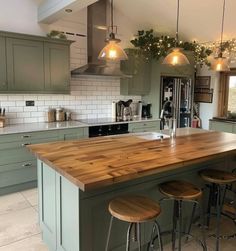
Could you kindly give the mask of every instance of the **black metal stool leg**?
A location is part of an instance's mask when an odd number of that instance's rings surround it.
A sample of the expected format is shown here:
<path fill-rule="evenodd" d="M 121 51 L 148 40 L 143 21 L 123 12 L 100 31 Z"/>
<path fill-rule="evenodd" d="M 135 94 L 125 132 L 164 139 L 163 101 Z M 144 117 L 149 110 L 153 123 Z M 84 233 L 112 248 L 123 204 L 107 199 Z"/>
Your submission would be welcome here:
<path fill-rule="evenodd" d="M 133 224 L 134 223 L 130 223 L 127 231 L 127 236 L 126 247 L 126 251 L 130 251 L 130 237 Z"/>
<path fill-rule="evenodd" d="M 188 241 L 188 238 L 191 231 L 192 225 L 194 218 L 196 210 L 197 203 L 193 203 L 193 207 L 190 220 L 189 227 L 188 226 L 186 241 Z"/>
<path fill-rule="evenodd" d="M 156 220 L 154 224 L 156 225 L 157 235 L 158 233 L 158 238 L 159 250 L 162 251 L 163 251 L 163 247 L 161 235 L 161 232 L 159 224 L 158 224 Z"/>
<path fill-rule="evenodd" d="M 150 250 L 154 251 L 154 242 L 156 238 L 158 238 L 158 242 L 159 248 L 160 251 L 163 251 L 163 246 L 162 242 L 161 233 L 160 227 L 157 221 L 155 219 L 153 226 L 150 242 L 148 246 L 147 251 L 151 251 Z M 156 231 L 156 236 L 155 234 Z"/>
<path fill-rule="evenodd" d="M 174 201 L 173 216 L 173 222 L 172 237 L 172 251 L 176 250 L 175 249 L 176 235 L 176 233 L 177 220 L 178 210 L 178 203 L 175 199 Z"/>
<path fill-rule="evenodd" d="M 137 225 L 136 230 L 137 228 L 137 238 L 138 246 L 138 250 L 141 251 L 141 224 L 140 223 L 136 223 Z"/>
<path fill-rule="evenodd" d="M 179 229 L 178 233 L 179 231 L 178 236 L 179 240 L 178 241 L 178 251 L 181 251 L 181 247 L 182 231 L 182 200 L 180 200 L 178 201 L 178 205 L 179 213 L 178 211 L 179 215 L 178 214 L 179 218 Z"/>
<path fill-rule="evenodd" d="M 208 185 L 210 186 L 209 189 L 209 195 L 207 209 L 207 218 L 206 225 L 209 229 L 210 222 L 211 210 L 213 198 L 213 187 L 212 185 Z"/>
<path fill-rule="evenodd" d="M 109 243 L 111 232 L 112 225 L 113 221 L 113 216 L 111 216 L 110 221 L 108 233 L 106 245 L 105 251 L 108 251 Z"/>
<path fill-rule="evenodd" d="M 217 187 L 217 206 L 216 204 L 217 210 L 217 219 L 216 234 L 216 251 L 219 251 L 219 244 L 220 228 L 221 212 L 221 202 L 220 204 L 221 198 L 221 189 L 219 184 Z"/>
<path fill-rule="evenodd" d="M 206 237 L 205 230 L 205 214 L 203 205 L 204 205 L 203 201 L 202 200 L 201 204 L 197 204 L 199 205 L 200 215 L 200 220 L 202 237 L 202 244 L 201 242 L 204 251 L 207 251 Z"/>

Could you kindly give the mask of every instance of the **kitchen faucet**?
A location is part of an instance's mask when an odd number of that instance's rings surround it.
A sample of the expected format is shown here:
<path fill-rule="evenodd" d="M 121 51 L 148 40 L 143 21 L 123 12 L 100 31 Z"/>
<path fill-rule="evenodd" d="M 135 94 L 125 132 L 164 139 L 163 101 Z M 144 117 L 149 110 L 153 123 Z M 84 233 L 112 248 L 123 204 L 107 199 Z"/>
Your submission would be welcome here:
<path fill-rule="evenodd" d="M 160 116 L 161 120 L 164 122 L 163 127 L 163 128 L 160 129 L 164 129 L 164 126 L 166 124 L 167 124 L 170 136 L 172 137 L 170 138 L 175 138 L 176 136 L 176 126 L 177 128 L 176 122 L 175 111 L 176 113 L 175 108 L 175 106 L 173 101 L 167 100 L 163 105 Z M 173 117 L 169 118 L 164 117 L 164 112 L 168 104 L 170 104 L 171 108 L 171 112 L 172 116 Z"/>

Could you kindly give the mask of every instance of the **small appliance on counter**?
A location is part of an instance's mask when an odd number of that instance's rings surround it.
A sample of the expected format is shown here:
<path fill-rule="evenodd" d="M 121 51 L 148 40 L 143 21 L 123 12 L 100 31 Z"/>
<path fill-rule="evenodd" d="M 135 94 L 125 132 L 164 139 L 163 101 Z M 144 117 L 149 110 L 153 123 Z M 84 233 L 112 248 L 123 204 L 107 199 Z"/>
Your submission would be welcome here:
<path fill-rule="evenodd" d="M 124 101 L 120 100 L 120 101 L 116 103 L 114 101 L 112 104 L 112 111 L 113 116 L 111 116 L 117 120 L 115 121 L 127 121 L 139 119 L 141 118 L 142 107 L 142 103 L 141 101 L 135 102 L 132 101 L 132 99 L 128 99 L 130 100 Z"/>
<path fill-rule="evenodd" d="M 5 108 L 0 108 L 0 128 L 1 128 L 5 127 L 6 123 Z"/>
<path fill-rule="evenodd" d="M 147 118 L 152 118 L 151 109 L 151 104 L 149 103 L 147 104 L 143 104 L 142 107 L 142 118 L 149 119 Z"/>
<path fill-rule="evenodd" d="M 124 101 L 120 100 L 120 101 L 116 103 L 116 120 L 119 121 L 127 121 L 132 120 L 132 110 L 130 104 L 131 106 L 132 100 L 132 99 L 127 100 L 129 101 Z"/>

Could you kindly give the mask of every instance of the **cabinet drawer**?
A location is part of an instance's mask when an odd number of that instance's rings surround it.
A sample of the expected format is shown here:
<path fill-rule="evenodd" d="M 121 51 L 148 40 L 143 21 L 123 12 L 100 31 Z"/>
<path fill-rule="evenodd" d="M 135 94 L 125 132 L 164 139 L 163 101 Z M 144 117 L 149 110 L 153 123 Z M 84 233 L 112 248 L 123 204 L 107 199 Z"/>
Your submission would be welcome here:
<path fill-rule="evenodd" d="M 227 132 L 232 133 L 233 131 L 233 124 L 229 123 L 220 122 L 216 121 L 211 121 L 210 124 L 210 130 L 220 131 L 223 132 Z"/>
<path fill-rule="evenodd" d="M 28 140 L 38 140 L 39 143 L 40 141 L 40 139 L 51 138 L 57 138 L 58 136 L 58 131 L 56 130 L 52 130 L 50 131 L 46 131 L 34 132 L 14 134 L 5 135 L 1 135 L 0 138 L 0 145 L 1 143 L 12 142 L 22 142 Z M 35 142 L 36 144 L 36 141 Z"/>
<path fill-rule="evenodd" d="M 27 167 L 14 170 L 10 171 L 2 172 L 0 176 L 0 188 L 14 185 L 28 182 L 35 181 L 37 178 L 37 168 L 34 166 L 30 167 Z"/>
<path fill-rule="evenodd" d="M 158 132 L 161 130 L 157 127 L 147 127 L 143 128 L 133 128 L 132 131 L 129 131 L 133 133 L 146 132 Z"/>
<path fill-rule="evenodd" d="M 21 148 L 25 148 L 28 145 L 33 144 L 44 143 L 56 141 L 59 139 L 57 138 L 51 138 L 37 139 L 27 138 L 29 139 L 24 139 L 20 141 L 12 142 L 7 142 L 3 144 L 0 144 L 0 150 L 12 149 L 19 148 L 17 149 Z"/>
<path fill-rule="evenodd" d="M 131 130 L 141 128 L 146 128 L 155 127 L 160 128 L 160 121 L 144 121 L 146 122 L 142 122 L 130 123 L 129 126 L 129 131 L 133 131 Z"/>
<path fill-rule="evenodd" d="M 26 168 L 37 167 L 37 163 L 36 159 L 31 159 L 33 160 L 30 160 L 22 162 L 10 164 L 5 165 L 1 165 L 0 168 L 0 173 L 13 171 L 14 170 L 24 169 Z"/>
<path fill-rule="evenodd" d="M 88 138 L 88 127 L 84 127 L 86 128 L 78 128 L 72 129 L 60 130 L 60 140 L 70 140 L 77 139 Z"/>
<path fill-rule="evenodd" d="M 4 150 L 0 150 L 0 166 L 14 163 L 22 162 L 34 159 L 34 158 L 33 154 L 28 151 L 27 149 L 22 147 L 23 148 L 17 148 Z"/>

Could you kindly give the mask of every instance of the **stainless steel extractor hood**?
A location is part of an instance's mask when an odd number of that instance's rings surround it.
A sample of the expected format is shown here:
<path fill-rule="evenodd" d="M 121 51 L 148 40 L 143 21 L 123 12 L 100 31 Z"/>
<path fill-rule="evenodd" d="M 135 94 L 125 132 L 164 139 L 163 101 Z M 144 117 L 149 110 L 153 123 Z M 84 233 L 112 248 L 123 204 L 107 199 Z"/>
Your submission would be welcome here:
<path fill-rule="evenodd" d="M 105 41 L 107 33 L 106 26 L 107 28 L 107 10 L 108 0 L 100 0 L 93 4 L 88 7 L 87 21 L 87 34 L 88 56 L 88 64 L 76 69 L 71 71 L 72 78 L 73 77 L 84 75 L 97 75 L 104 76 L 125 77 L 129 77 L 121 72 L 120 67 L 120 62 L 115 63 L 111 62 L 111 63 L 105 62 L 107 61 L 98 60 L 99 53 L 105 45 Z"/>

